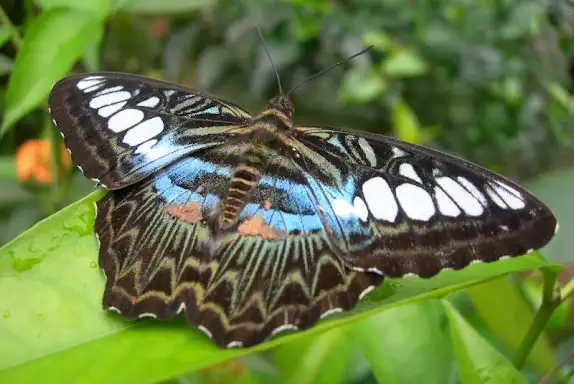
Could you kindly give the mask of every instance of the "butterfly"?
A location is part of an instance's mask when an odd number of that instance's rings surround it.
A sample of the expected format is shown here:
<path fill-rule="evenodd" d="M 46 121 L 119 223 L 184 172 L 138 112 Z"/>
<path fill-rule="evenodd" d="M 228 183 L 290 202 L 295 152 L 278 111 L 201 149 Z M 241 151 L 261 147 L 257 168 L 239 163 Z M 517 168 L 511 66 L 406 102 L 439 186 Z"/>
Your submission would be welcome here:
<path fill-rule="evenodd" d="M 49 98 L 50 113 L 75 164 L 83 173 L 110 192 L 97 202 L 94 229 L 99 242 L 99 264 L 106 277 L 102 308 L 117 312 L 129 319 L 148 317 L 167 319 L 184 312 L 189 323 L 209 336 L 220 347 L 249 347 L 285 331 L 307 329 L 326 316 L 351 309 L 387 277 L 417 276 L 427 279 L 446 269 L 460 269 L 474 262 L 488 262 L 524 254 L 548 244 L 557 229 L 557 221 L 547 206 L 518 185 L 479 166 L 447 154 L 380 135 L 331 127 L 294 125 L 291 119 L 294 109 L 287 93 L 270 100 L 262 112 L 254 116 L 235 104 L 193 89 L 132 74 L 110 73 L 91 73 L 68 76 L 55 84 Z"/>

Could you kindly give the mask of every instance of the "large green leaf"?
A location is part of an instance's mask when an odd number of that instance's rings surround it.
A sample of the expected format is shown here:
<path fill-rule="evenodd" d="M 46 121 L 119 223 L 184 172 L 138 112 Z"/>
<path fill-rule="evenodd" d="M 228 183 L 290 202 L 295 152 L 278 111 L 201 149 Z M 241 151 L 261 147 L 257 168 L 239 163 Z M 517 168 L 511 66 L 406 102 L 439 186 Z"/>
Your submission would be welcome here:
<path fill-rule="evenodd" d="M 334 384 L 347 382 L 348 365 L 354 348 L 353 340 L 348 337 L 348 327 L 339 327 L 323 333 L 315 338 L 311 338 L 310 343 L 305 340 L 301 342 L 295 342 L 282 348 L 278 348 L 274 353 L 275 360 L 279 360 L 281 369 L 277 376 L 276 384 Z"/>
<path fill-rule="evenodd" d="M 59 8 L 44 12 L 36 19 L 32 23 L 26 33 L 23 44 L 17 55 L 8 84 L 5 108 L 1 131 L 3 133 L 19 119 L 42 102 L 48 94 L 53 84 L 68 72 L 75 61 L 80 57 L 91 37 L 99 33 L 102 26 L 103 21 L 90 12 Z"/>
<path fill-rule="evenodd" d="M 134 322 L 125 321 L 115 314 L 104 313 L 100 306 L 104 279 L 97 267 L 97 244 L 93 234 L 94 202 L 104 194 L 99 190 L 39 223 L 0 250 L 0 383 L 25 382 L 59 383 L 63 382 L 100 383 L 151 382 L 207 367 L 226 360 L 262 350 L 357 320 L 398 304 L 442 296 L 454 290 L 473 285 L 479 281 L 512 272 L 538 268 L 547 264 L 534 254 L 490 264 L 475 264 L 461 271 L 444 271 L 432 279 L 405 278 L 398 280 L 389 279 L 365 300 L 356 311 L 327 319 L 308 331 L 286 335 L 250 349 L 219 350 L 200 331 L 186 327 L 182 318 L 164 322 L 145 320 Z"/>
<path fill-rule="evenodd" d="M 552 209 L 558 220 L 560 228 L 554 239 L 545 247 L 544 252 L 545 256 L 551 261 L 574 265 L 574 261 L 572 257 L 572 239 L 571 237 L 574 232 L 574 206 L 572 196 L 572 192 L 574 189 L 574 169 L 570 168 L 566 168 L 545 175 L 529 183 L 528 187 L 532 192 Z"/>
<path fill-rule="evenodd" d="M 114 7 L 118 10 L 132 13 L 149 14 L 170 14 L 194 11 L 211 4 L 214 3 L 214 0 L 175 0 L 169 1 L 147 0 L 116 0 Z"/>
<path fill-rule="evenodd" d="M 105 15 L 109 11 L 111 4 L 111 0 L 85 0 L 81 1 L 73 0 L 36 0 L 36 3 L 45 10 L 53 9 L 58 8 L 67 8 L 74 9 L 83 10 L 100 15 Z"/>
<path fill-rule="evenodd" d="M 517 384 L 527 384 L 526 380 L 514 366 L 498 351 L 492 346 L 477 332 L 472 327 L 448 301 L 444 300 L 443 304 L 449 319 L 451 333 L 454 350 L 458 364 L 461 381 L 462 384 L 496 384 L 500 383 Z"/>
<path fill-rule="evenodd" d="M 351 336 L 369 361 L 373 372 L 379 383 L 412 383 L 423 382 L 427 384 L 442 384 L 447 383 L 451 375 L 452 355 L 449 341 L 443 325 L 444 321 L 444 314 L 440 303 L 436 300 L 427 300 L 394 308 L 362 320 L 354 324 L 350 331 Z M 417 356 L 415 365 L 413 363 L 413 356 Z"/>
<path fill-rule="evenodd" d="M 493 333 L 514 353 L 520 346 L 534 318 L 534 314 L 528 303 L 518 289 L 505 279 L 498 279 L 469 288 L 468 292 L 479 316 Z M 558 363 L 547 335 L 543 333 L 534 346 L 528 357 L 529 363 L 543 373 L 552 370 Z"/>

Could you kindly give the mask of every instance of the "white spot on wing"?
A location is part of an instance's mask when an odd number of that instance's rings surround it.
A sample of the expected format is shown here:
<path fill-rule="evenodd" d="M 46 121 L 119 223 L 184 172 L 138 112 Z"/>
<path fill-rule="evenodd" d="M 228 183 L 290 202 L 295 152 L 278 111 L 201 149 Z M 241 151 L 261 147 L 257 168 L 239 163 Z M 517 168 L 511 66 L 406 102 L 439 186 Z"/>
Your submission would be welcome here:
<path fill-rule="evenodd" d="M 289 330 L 298 330 L 298 328 L 296 325 L 292 324 L 284 324 L 274 329 L 271 333 L 272 337 L 273 336 L 279 333 Z"/>
<path fill-rule="evenodd" d="M 154 319 L 158 317 L 155 314 L 151 313 L 142 313 L 138 315 L 138 318 L 154 318 Z"/>
<path fill-rule="evenodd" d="M 144 154 L 150 151 L 152 146 L 158 142 L 158 140 L 156 139 L 151 139 L 153 140 L 149 140 L 138 146 L 138 147 L 135 152 L 135 154 Z"/>
<path fill-rule="evenodd" d="M 141 122 L 144 118 L 144 114 L 142 111 L 135 109 L 126 109 L 119 112 L 110 118 L 108 122 L 108 128 L 112 131 L 118 133 L 123 131 Z"/>
<path fill-rule="evenodd" d="M 488 201 L 484 195 L 478 190 L 478 188 L 467 179 L 463 177 L 458 177 L 458 182 L 470 192 L 483 206 L 486 206 Z"/>
<path fill-rule="evenodd" d="M 366 158 L 371 166 L 376 166 L 377 164 L 377 159 L 371 145 L 362 137 L 358 138 L 358 143 Z"/>
<path fill-rule="evenodd" d="M 120 85 L 119 86 L 109 87 L 103 89 L 97 93 L 97 97 L 98 96 L 105 94 L 122 90 L 124 87 Z"/>
<path fill-rule="evenodd" d="M 359 296 L 359 300 L 362 300 L 364 296 L 365 296 L 371 292 L 376 288 L 374 287 L 376 286 L 372 285 L 364 289 Z"/>
<path fill-rule="evenodd" d="M 353 201 L 355 214 L 363 221 L 367 221 L 368 215 L 368 209 L 362 198 L 358 197 L 355 197 Z"/>
<path fill-rule="evenodd" d="M 473 216 L 479 216 L 484 212 L 484 208 L 475 197 L 458 183 L 449 177 L 440 177 L 435 180 L 442 188 L 463 210 L 467 214 Z"/>
<path fill-rule="evenodd" d="M 185 303 L 181 303 L 176 312 L 176 314 L 180 314 L 182 312 L 186 309 L 186 305 Z"/>
<path fill-rule="evenodd" d="M 138 103 L 137 106 L 147 107 L 154 108 L 160 101 L 160 100 L 157 96 L 153 96 L 151 97 Z"/>
<path fill-rule="evenodd" d="M 326 311 L 320 315 L 320 319 L 322 319 L 328 316 L 332 315 L 336 313 L 343 312 L 342 308 L 336 307 L 337 308 L 332 308 Z"/>
<path fill-rule="evenodd" d="M 457 205 L 448 196 L 439 186 L 435 186 L 435 197 L 437 201 L 439 210 L 443 215 L 448 216 L 455 217 L 460 215 L 461 211 Z"/>
<path fill-rule="evenodd" d="M 431 197 L 423 188 L 412 184 L 401 184 L 396 190 L 397 199 L 407 216 L 412 219 L 426 221 L 430 219 L 435 214 L 435 207 Z"/>
<path fill-rule="evenodd" d="M 117 103 L 113 104 L 103 107 L 98 110 L 98 114 L 103 117 L 106 118 L 112 115 L 119 110 L 124 107 L 127 103 L 127 101 Z"/>
<path fill-rule="evenodd" d="M 397 147 L 392 147 L 393 157 L 392 156 L 393 160 L 395 158 L 406 156 L 406 152 L 401 149 Z"/>
<path fill-rule="evenodd" d="M 109 306 L 107 309 L 108 311 L 115 312 L 119 314 L 121 314 L 121 311 L 117 308 L 113 306 Z"/>
<path fill-rule="evenodd" d="M 331 202 L 331 204 L 336 215 L 343 218 L 348 218 L 352 216 L 359 217 L 362 221 L 366 221 L 368 216 L 368 210 L 363 200 L 359 197 L 355 197 L 353 205 L 341 198 L 337 198 Z"/>
<path fill-rule="evenodd" d="M 400 165 L 399 169 L 399 173 L 403 176 L 422 184 L 422 181 L 412 165 L 408 163 L 404 163 Z"/>
<path fill-rule="evenodd" d="M 398 213 L 398 206 L 394 196 L 387 182 L 381 177 L 377 176 L 368 180 L 364 183 L 362 188 L 364 197 L 372 215 L 377 219 L 382 219 L 390 222 L 394 222 Z"/>
<path fill-rule="evenodd" d="M 79 81 L 76 85 L 77 89 L 84 90 L 92 86 L 97 85 L 103 82 L 104 81 L 102 77 L 96 76 L 91 76 L 83 79 Z"/>
<path fill-rule="evenodd" d="M 489 196 L 493 202 L 501 208 L 506 209 L 509 207 L 506 204 L 500 197 L 493 189 L 489 184 L 486 188 L 486 190 Z"/>
<path fill-rule="evenodd" d="M 113 92 L 102 95 L 94 98 L 90 101 L 89 106 L 94 109 L 122 101 L 127 100 L 131 97 L 130 93 L 126 91 L 121 91 L 117 92 Z"/>
<path fill-rule="evenodd" d="M 84 93 L 88 93 L 96 91 L 105 85 L 105 82 L 100 82 L 100 83 L 90 86 L 90 87 L 83 90 Z"/>
<path fill-rule="evenodd" d="M 368 272 L 372 272 L 374 273 L 382 276 L 383 275 L 382 270 L 381 272 L 378 268 L 374 267 L 371 267 L 367 269 Z"/>
<path fill-rule="evenodd" d="M 239 341 L 233 341 L 229 343 L 228 343 L 226 347 L 227 348 L 241 347 L 243 346 L 243 342 Z"/>
<path fill-rule="evenodd" d="M 205 334 L 211 339 L 213 335 L 212 334 L 205 326 L 201 325 L 200 324 L 197 328 Z"/>
<path fill-rule="evenodd" d="M 124 137 L 123 142 L 131 146 L 135 146 L 140 144 L 154 137 L 163 131 L 164 125 L 162 119 L 158 116 L 157 116 L 145 121 L 132 128 L 126 133 Z"/>
<path fill-rule="evenodd" d="M 511 209 L 521 209 L 525 207 L 525 203 L 522 199 L 520 193 L 514 189 L 496 180 L 497 185 L 491 184 L 493 188 Z"/>

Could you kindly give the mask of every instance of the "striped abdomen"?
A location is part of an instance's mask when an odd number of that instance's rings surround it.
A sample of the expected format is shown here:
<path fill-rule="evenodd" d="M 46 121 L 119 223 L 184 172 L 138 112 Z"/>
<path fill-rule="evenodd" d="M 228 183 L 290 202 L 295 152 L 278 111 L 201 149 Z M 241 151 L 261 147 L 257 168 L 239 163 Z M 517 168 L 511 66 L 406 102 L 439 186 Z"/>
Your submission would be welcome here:
<path fill-rule="evenodd" d="M 253 151 L 248 151 L 243 156 L 242 162 L 236 167 L 229 184 L 226 196 L 223 201 L 222 218 L 222 223 L 224 227 L 232 223 L 234 223 L 248 201 L 252 192 L 256 187 L 261 177 L 261 168 L 263 160 L 260 154 Z"/>

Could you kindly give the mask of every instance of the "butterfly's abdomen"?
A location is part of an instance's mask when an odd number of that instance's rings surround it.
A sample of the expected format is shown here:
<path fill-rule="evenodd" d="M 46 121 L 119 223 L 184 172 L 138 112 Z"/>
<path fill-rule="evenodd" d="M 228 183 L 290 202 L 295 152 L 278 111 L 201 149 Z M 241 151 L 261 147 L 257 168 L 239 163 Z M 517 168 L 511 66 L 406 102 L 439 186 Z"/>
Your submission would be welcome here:
<path fill-rule="evenodd" d="M 256 187 L 261 177 L 261 169 L 263 161 L 263 155 L 252 149 L 250 149 L 243 154 L 242 160 L 233 172 L 228 188 L 227 193 L 223 201 L 221 222 L 224 228 L 235 222 L 247 202 L 248 202 L 252 192 Z"/>

